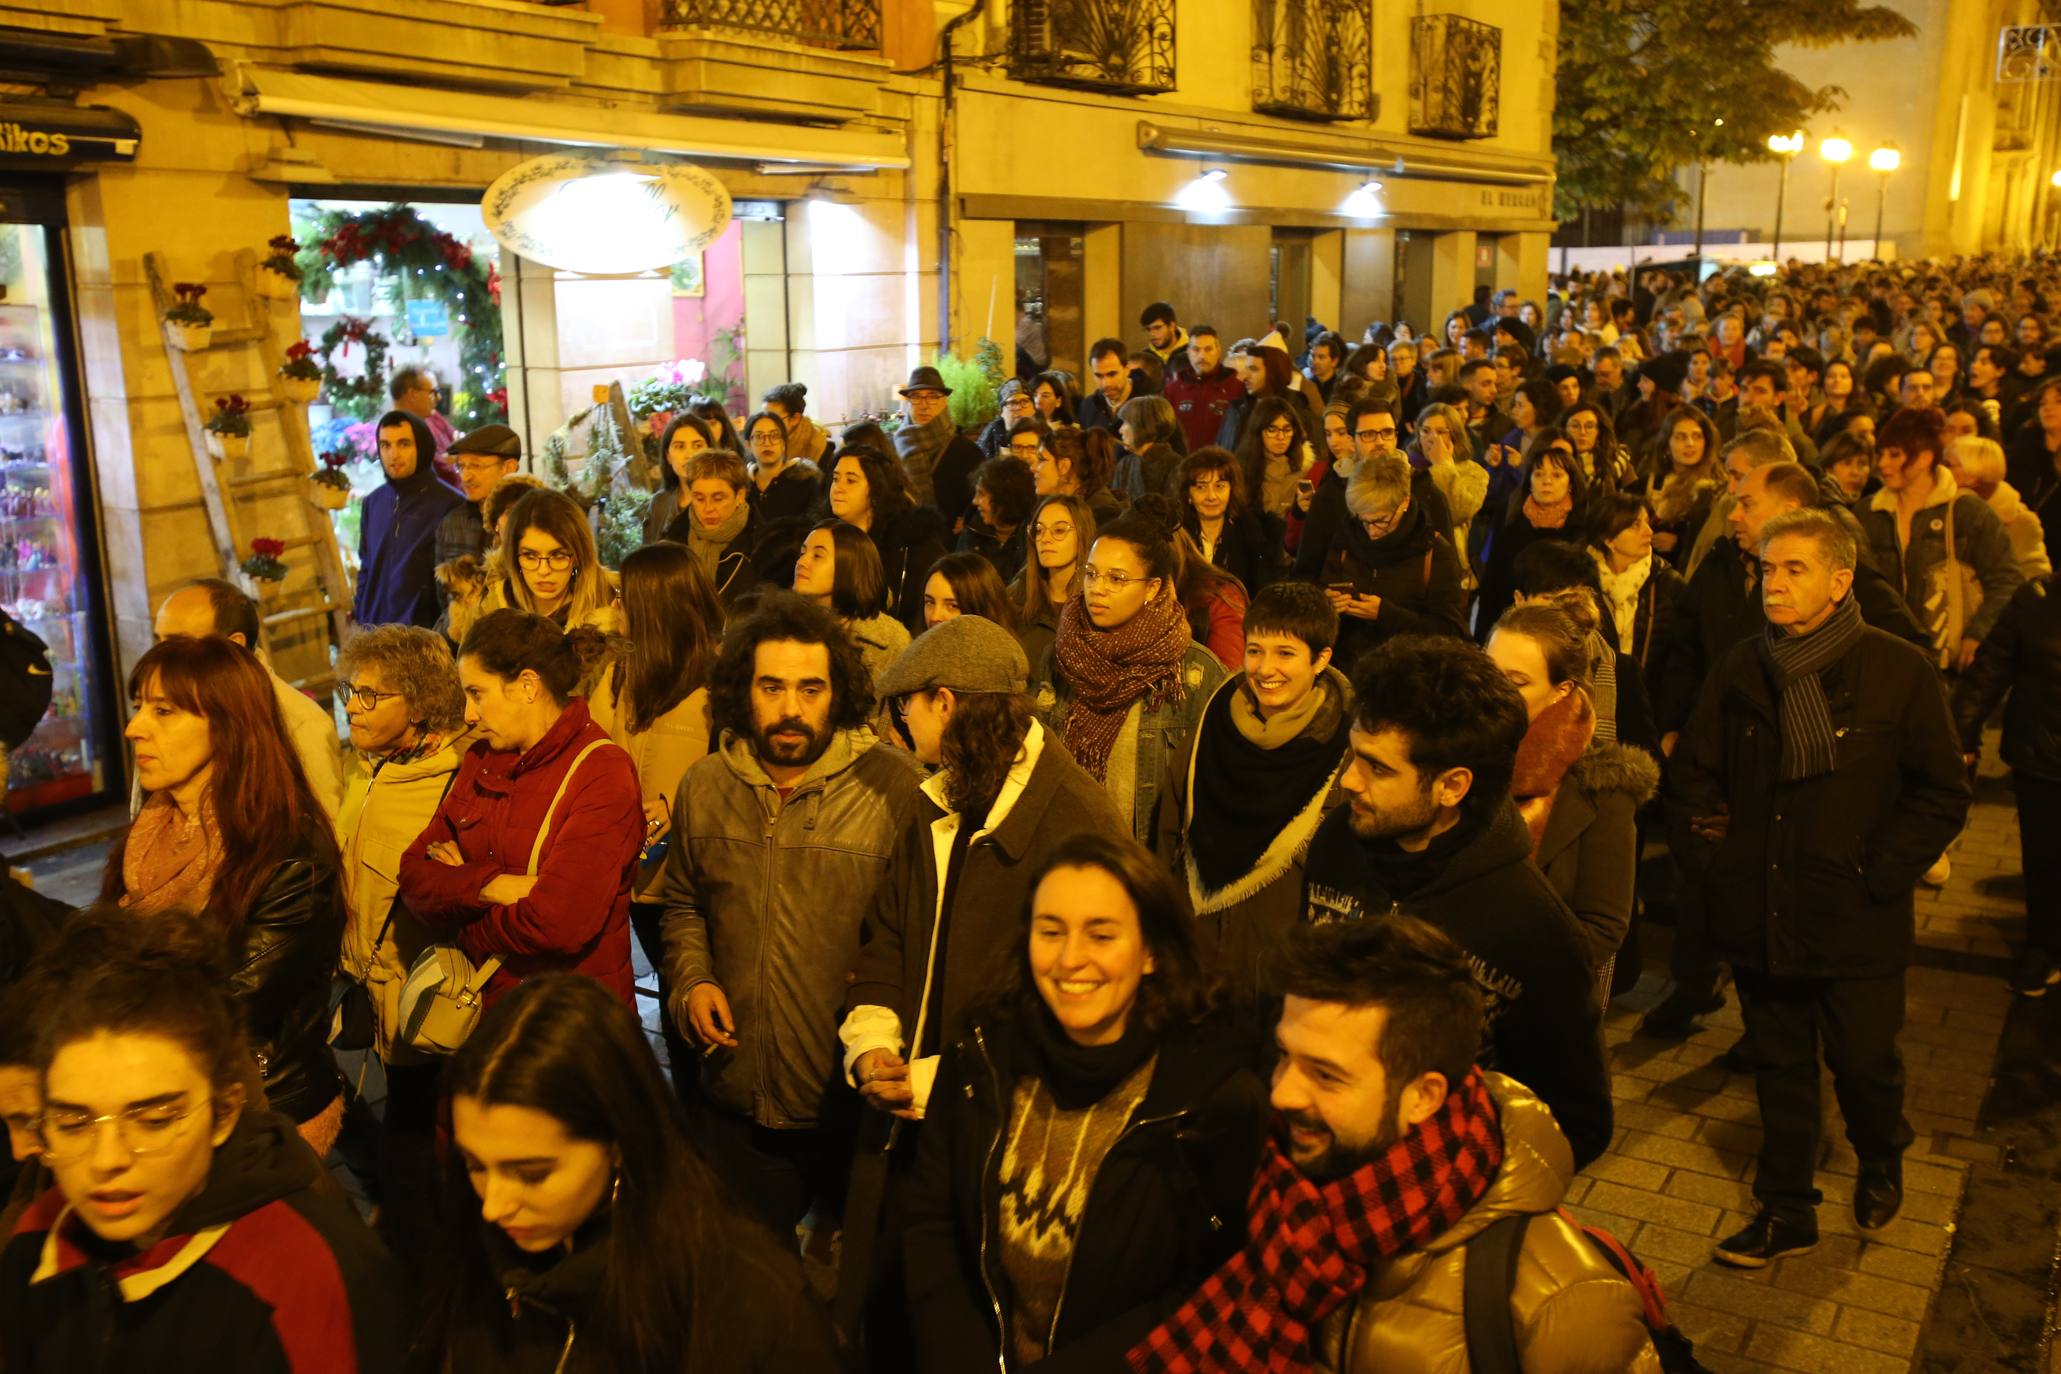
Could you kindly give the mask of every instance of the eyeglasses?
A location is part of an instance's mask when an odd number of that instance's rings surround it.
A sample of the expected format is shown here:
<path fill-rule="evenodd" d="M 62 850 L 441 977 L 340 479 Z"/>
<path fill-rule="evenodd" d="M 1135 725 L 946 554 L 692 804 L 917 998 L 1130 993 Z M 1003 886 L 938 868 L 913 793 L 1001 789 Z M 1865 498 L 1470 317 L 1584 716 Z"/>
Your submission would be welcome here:
<path fill-rule="evenodd" d="M 776 431 L 767 431 L 762 426 L 751 435 L 750 441 L 754 446 L 775 445 L 785 445 L 787 438 L 784 429 Z"/>
<path fill-rule="evenodd" d="M 457 461 L 456 468 L 460 473 L 472 475 L 491 473 L 499 471 L 506 460 L 497 458 L 470 461 L 462 460 Z"/>
<path fill-rule="evenodd" d="M 1276 424 L 1267 426 L 1262 430 L 1263 434 L 1273 437 L 1293 437 L 1296 431 L 1292 424 Z"/>
<path fill-rule="evenodd" d="M 1035 440 L 1029 443 L 1011 443 L 1009 446 L 1011 453 L 1022 458 L 1026 461 L 1035 460 L 1041 449 L 1041 444 Z"/>
<path fill-rule="evenodd" d="M 1357 437 L 1362 440 L 1393 439 L 1397 436 L 1398 430 L 1392 425 L 1384 428 L 1368 429 L 1361 429 L 1356 432 Z"/>
<path fill-rule="evenodd" d="M 1141 577 L 1135 577 L 1115 572 L 1104 572 L 1091 565 L 1086 565 L 1080 570 L 1084 587 L 1092 588 L 1098 585 L 1106 586 L 1112 592 L 1121 593 L 1134 584 L 1141 584 L 1152 579 Z"/>
<path fill-rule="evenodd" d="M 1404 508 L 1399 506 L 1381 514 L 1361 518 L 1362 527 L 1371 535 L 1381 535 L 1392 531 Z"/>
<path fill-rule="evenodd" d="M 146 1156 L 169 1150 L 185 1133 L 180 1126 L 196 1114 L 209 1101 L 149 1105 L 97 1116 L 81 1113 L 45 1113 L 37 1119 L 36 1132 L 46 1160 L 68 1162 L 83 1158 L 95 1148 L 102 1124 L 113 1123 L 123 1150 L 134 1156 Z"/>
<path fill-rule="evenodd" d="M 370 711 L 376 708 L 381 701 L 400 697 L 405 694 L 397 692 L 382 692 L 368 686 L 351 686 L 346 689 L 347 705 L 361 711 Z"/>
<path fill-rule="evenodd" d="M 1040 542 L 1068 537 L 1074 533 L 1074 527 L 1068 524 L 1058 525 L 1037 525 L 1033 527 L 1033 538 Z"/>
<path fill-rule="evenodd" d="M 524 568 L 533 570 L 543 566 L 554 572 L 569 569 L 575 563 L 572 553 L 562 549 L 547 554 L 525 548 L 518 553 L 518 562 Z"/>

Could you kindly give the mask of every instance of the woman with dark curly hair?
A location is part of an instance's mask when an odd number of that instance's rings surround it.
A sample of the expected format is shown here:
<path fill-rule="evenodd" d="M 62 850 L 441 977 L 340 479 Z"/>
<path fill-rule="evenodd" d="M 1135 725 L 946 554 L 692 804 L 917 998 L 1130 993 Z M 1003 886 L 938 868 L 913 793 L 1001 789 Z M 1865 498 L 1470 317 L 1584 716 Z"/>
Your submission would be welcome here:
<path fill-rule="evenodd" d="M 825 513 L 869 535 L 881 564 L 885 598 L 882 607 L 912 635 L 923 627 L 921 600 L 923 580 L 931 563 L 948 550 L 946 525 L 934 509 L 914 506 L 898 462 L 893 457 L 849 441 L 832 466 L 825 485 Z"/>
<path fill-rule="evenodd" d="M 1003 989 L 970 1011 L 967 1032 L 945 1048 L 907 1199 L 908 1292 L 916 1323 L 919 1370 L 938 1371 L 1105 1357 L 1113 1362 L 1240 1247 L 1241 1234 L 1218 1219 L 1240 1215 L 1271 1115 L 1249 1028 L 1222 1007 L 1204 967 L 1187 904 L 1163 864 L 1125 837 L 1087 834 L 1062 842 L 1033 873 Z"/>

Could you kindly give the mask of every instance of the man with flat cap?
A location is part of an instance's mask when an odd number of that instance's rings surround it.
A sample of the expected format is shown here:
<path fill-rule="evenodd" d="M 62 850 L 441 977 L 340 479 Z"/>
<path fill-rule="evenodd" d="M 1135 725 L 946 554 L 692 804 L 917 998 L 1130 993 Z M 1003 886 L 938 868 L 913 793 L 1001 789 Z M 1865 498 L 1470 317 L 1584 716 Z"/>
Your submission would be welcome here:
<path fill-rule="evenodd" d="M 958 1034 L 964 1011 L 991 979 L 999 960 L 1022 939 L 1029 879 L 1061 843 L 1080 832 L 1122 833 L 1127 829 L 1104 790 L 1038 721 L 1027 690 L 1028 662 L 1014 634 L 982 617 L 967 615 L 940 623 L 915 639 L 875 681 L 876 692 L 896 713 L 919 759 L 938 768 L 921 788 L 866 916 L 856 974 L 841 1032 L 847 1076 L 874 1111 L 862 1125 L 846 1231 L 839 1315 L 852 1321 L 870 1282 L 876 1321 L 893 1276 L 869 1273 L 874 1253 L 885 1267 L 899 1251 L 899 1238 L 875 1233 L 871 1212 L 895 1226 L 894 1192 L 913 1155 L 913 1133 L 881 1114 L 920 1121 L 945 1038 Z"/>
<path fill-rule="evenodd" d="M 484 501 L 495 485 L 519 469 L 522 452 L 520 437 L 507 425 L 491 424 L 477 428 L 453 442 L 446 452 L 455 466 L 464 503 L 452 509 L 439 524 L 435 538 L 435 565 L 440 568 L 463 556 L 483 557 L 487 546 L 482 511 Z"/>

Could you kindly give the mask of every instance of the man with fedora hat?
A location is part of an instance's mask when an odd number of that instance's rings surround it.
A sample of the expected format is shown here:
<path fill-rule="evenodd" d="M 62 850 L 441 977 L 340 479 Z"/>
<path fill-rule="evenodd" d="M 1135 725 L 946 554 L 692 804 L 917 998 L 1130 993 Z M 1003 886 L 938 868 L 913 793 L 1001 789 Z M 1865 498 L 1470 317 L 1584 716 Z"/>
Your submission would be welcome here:
<path fill-rule="evenodd" d="M 451 510 L 439 524 L 435 538 L 435 561 L 438 568 L 462 556 L 482 556 L 487 548 L 481 508 L 488 494 L 502 478 L 519 470 L 522 453 L 521 438 L 507 425 L 491 424 L 479 427 L 454 441 L 446 451 L 455 466 L 459 486 L 465 503 Z"/>
<path fill-rule="evenodd" d="M 949 413 L 951 390 L 933 365 L 913 368 L 906 383 L 897 393 L 902 400 L 906 421 L 894 434 L 897 456 L 916 505 L 936 508 L 957 534 L 972 500 L 972 474 L 985 458 L 976 442 L 960 434 Z"/>
<path fill-rule="evenodd" d="M 967 614 L 938 624 L 916 638 L 876 680 L 876 692 L 896 713 L 920 761 L 940 767 L 922 786 L 874 895 L 840 1034 L 847 1076 L 874 1111 L 862 1126 L 846 1227 L 838 1314 L 853 1320 L 871 1290 L 874 1314 L 868 1349 L 894 1344 L 894 1333 L 879 1329 L 878 1312 L 894 1310 L 892 1273 L 872 1273 L 876 1245 L 882 1271 L 892 1270 L 899 1238 L 876 1232 L 871 1215 L 892 1229 L 899 1211 L 889 1198 L 914 1154 L 911 1130 L 890 1119 L 921 1120 L 942 1046 L 1004 953 L 1021 939 L 1029 878 L 1062 842 L 1079 833 L 1117 833 L 1124 828 L 1107 793 L 1036 719 L 1024 653 L 1014 634 L 982 617 Z"/>

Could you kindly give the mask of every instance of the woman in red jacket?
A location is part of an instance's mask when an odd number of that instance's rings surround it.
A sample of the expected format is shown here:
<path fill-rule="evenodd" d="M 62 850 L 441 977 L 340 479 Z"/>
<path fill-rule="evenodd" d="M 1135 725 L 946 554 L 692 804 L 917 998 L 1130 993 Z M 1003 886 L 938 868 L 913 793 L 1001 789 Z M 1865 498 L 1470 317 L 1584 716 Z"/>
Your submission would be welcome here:
<path fill-rule="evenodd" d="M 593 975 L 634 1008 L 628 922 L 634 863 L 647 838 L 640 788 L 629 756 L 590 718 L 585 701 L 571 696 L 583 672 L 582 649 L 595 641 L 588 632 L 563 633 L 544 617 L 506 608 L 485 616 L 469 631 L 458 659 L 468 721 L 481 737 L 465 756 L 439 811 L 401 859 L 400 888 L 409 909 L 434 930 L 454 939 L 474 963 L 502 960 L 486 989 L 489 1003 L 527 977 L 549 970 Z"/>

